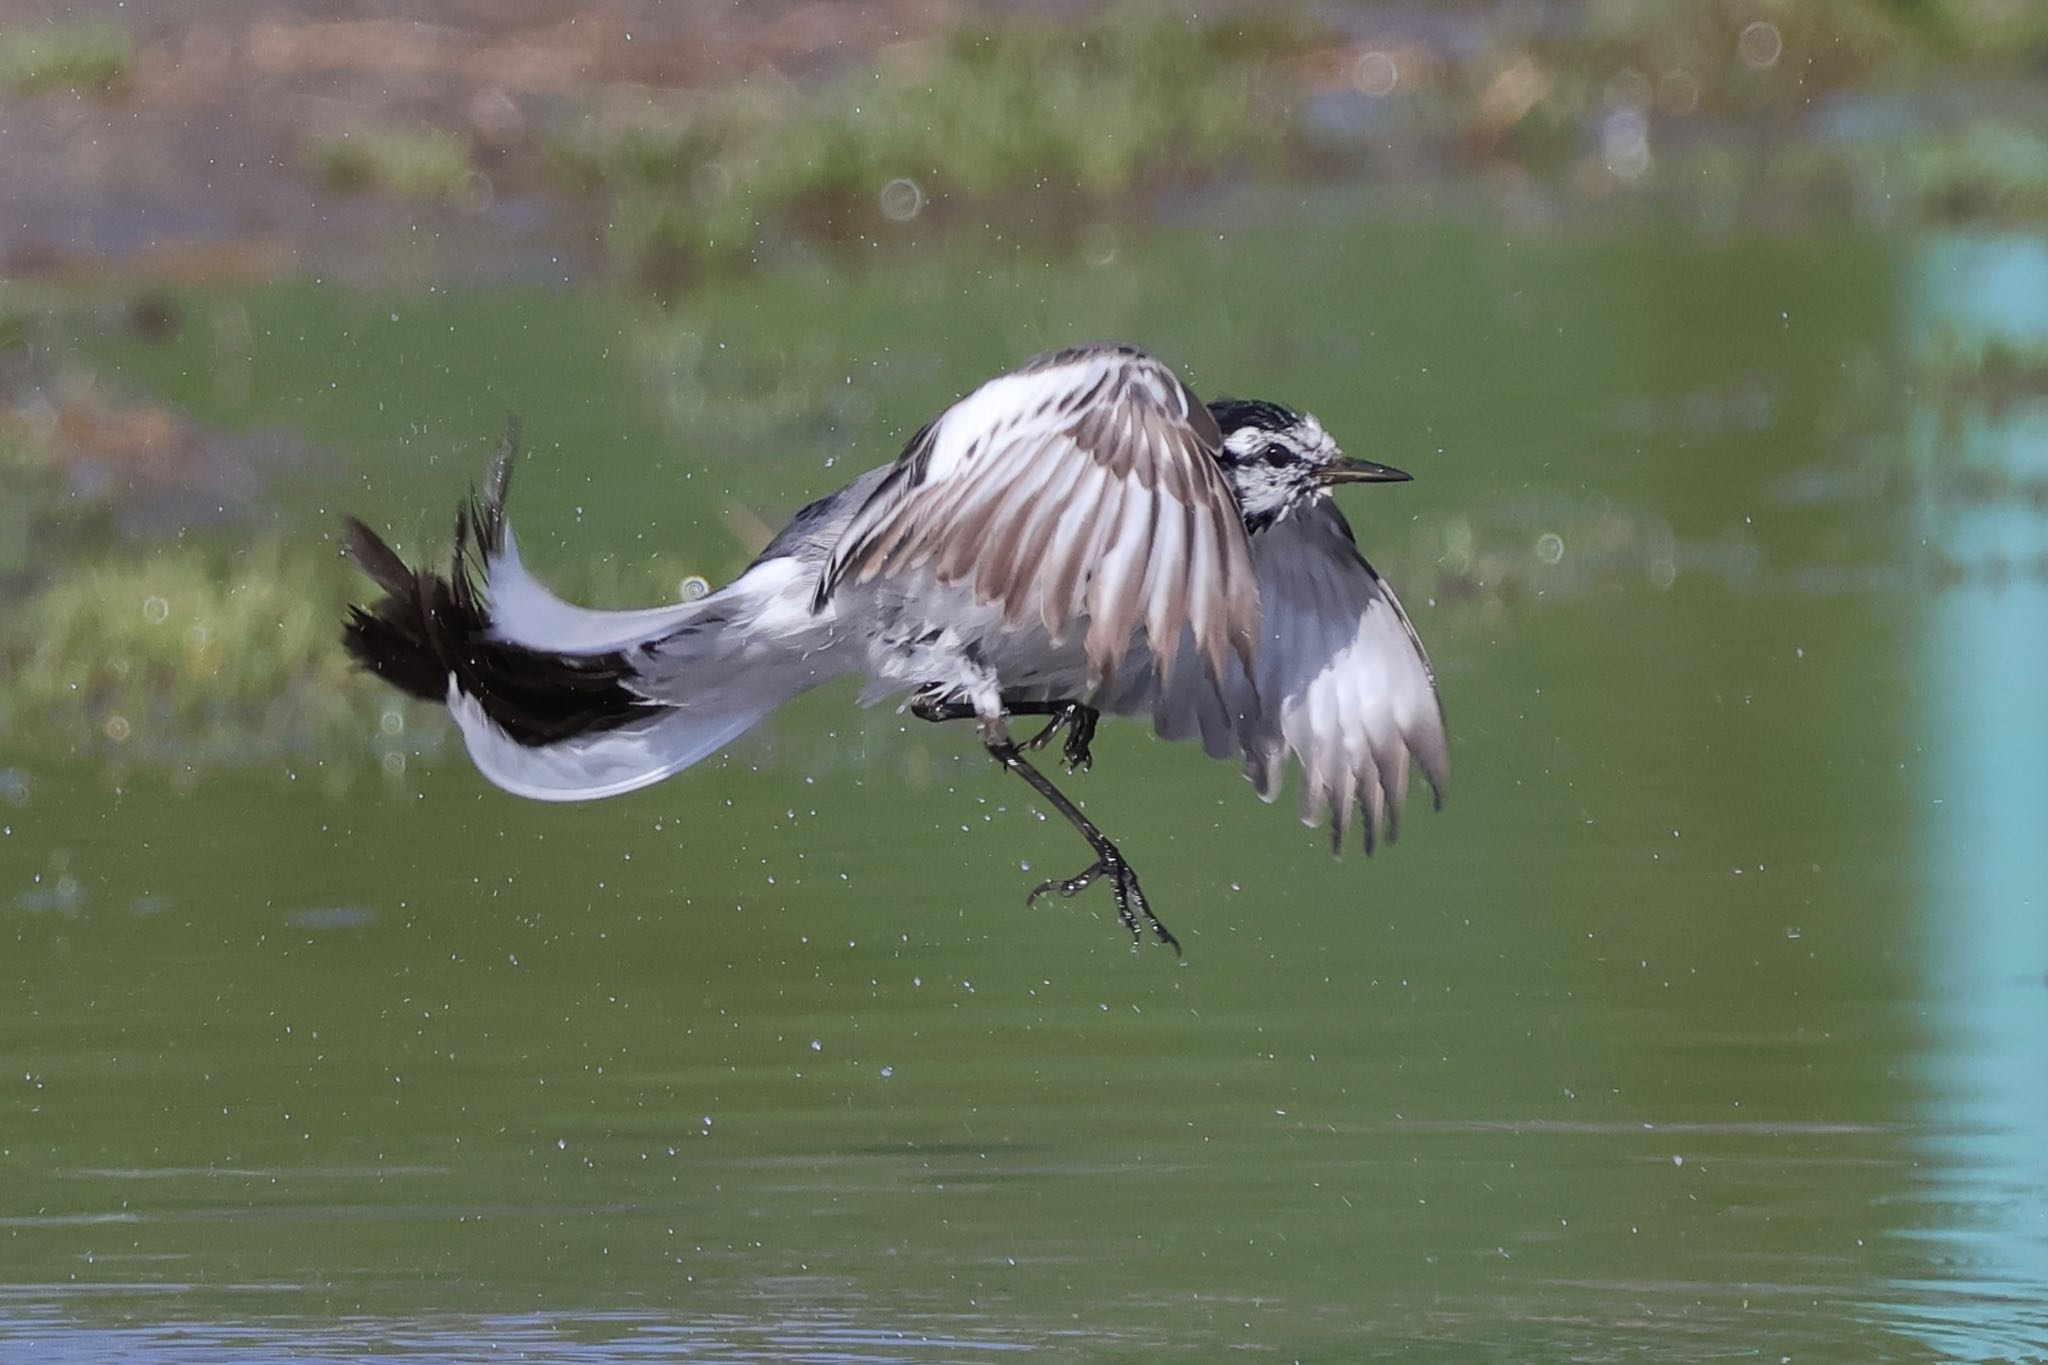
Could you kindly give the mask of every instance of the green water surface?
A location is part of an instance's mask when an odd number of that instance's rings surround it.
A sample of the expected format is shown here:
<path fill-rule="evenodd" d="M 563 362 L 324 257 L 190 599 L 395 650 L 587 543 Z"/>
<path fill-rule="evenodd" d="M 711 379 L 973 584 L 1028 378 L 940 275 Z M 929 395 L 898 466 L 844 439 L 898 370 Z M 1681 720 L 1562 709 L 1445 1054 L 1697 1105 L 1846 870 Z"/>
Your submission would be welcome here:
<path fill-rule="evenodd" d="M 1416 483 L 1346 498 L 1366 551 L 1393 576 L 1436 660 L 1454 737 L 1450 801 L 1369 862 L 1260 803 L 1231 767 L 1112 723 L 1070 788 L 1129 853 L 1188 954 L 1130 950 L 1103 895 L 1025 909 L 1023 891 L 1084 855 L 971 741 L 828 689 L 724 756 L 645 793 L 581 808 L 530 805 L 486 787 L 454 750 L 365 735 L 357 755 L 291 754 L 196 773 L 14 734 L 0 822 L 0 1359 L 214 1359 L 224 1356 L 925 1361 L 1028 1355 L 1077 1359 L 2030 1359 L 2048 1342 L 2048 876 L 2038 847 L 2048 738 L 2029 661 L 2048 637 L 2048 588 L 1932 582 L 1925 547 L 2043 534 L 2037 510 L 1987 530 L 1885 474 L 1950 461 L 1957 423 L 1907 376 L 1915 339 L 2008 292 L 1926 244 L 1839 233 L 1711 241 L 1653 226 L 1588 239 L 1379 218 L 1348 197 L 1179 231 L 1096 262 L 802 267 L 703 294 L 666 319 L 605 298 L 514 287 L 397 300 L 309 282 L 191 301 L 176 340 L 83 339 L 113 379 L 223 428 L 289 427 L 322 453 L 278 476 L 271 520 L 293 537 L 324 537 L 344 507 L 432 547 L 510 407 L 530 436 L 515 516 L 537 568 L 676 555 L 718 579 L 746 560 L 748 531 L 881 459 L 954 393 L 1041 347 L 1102 335 L 1138 339 L 1183 366 L 1201 391 L 1265 395 L 1314 409 L 1349 450 L 1411 468 Z M 2013 462 L 2048 462 L 2048 423 L 2024 411 L 1963 415 Z M 2026 284 L 2039 243 L 1978 244 Z"/>

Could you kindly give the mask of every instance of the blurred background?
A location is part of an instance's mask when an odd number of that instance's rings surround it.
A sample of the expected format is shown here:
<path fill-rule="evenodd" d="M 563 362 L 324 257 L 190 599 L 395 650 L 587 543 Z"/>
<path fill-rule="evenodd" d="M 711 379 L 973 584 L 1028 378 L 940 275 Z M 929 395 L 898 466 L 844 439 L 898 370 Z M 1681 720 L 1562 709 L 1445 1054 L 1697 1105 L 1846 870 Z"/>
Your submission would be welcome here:
<path fill-rule="evenodd" d="M 1098 7 L 1067 3 L 9 0 L 0 37 L 0 1356 L 41 1359 L 402 1358 L 969 1360 L 1022 1350 L 1053 1358 L 1357 1358 L 2026 1360 L 2048 1352 L 2048 8 L 2028 0 L 1559 0 Z M 512 412 L 527 434 L 514 511 L 529 562 L 564 594 L 610 607 L 664 601 L 731 576 L 795 507 L 883 460 L 952 397 L 1040 349 L 1098 337 L 1146 344 L 1208 395 L 1262 395 L 1315 411 L 1350 451 L 1411 469 L 1416 482 L 1344 499 L 1433 651 L 1454 734 L 1451 800 L 1367 863 L 1254 799 L 1233 769 L 1119 723 L 1071 789 L 1131 854 L 1188 957 L 1130 952 L 1104 894 L 1025 911 L 1022 892 L 1077 851 L 964 737 L 813 694 L 711 765 L 594 808 L 525 805 L 482 784 L 442 719 L 349 671 L 335 630 L 358 581 L 333 539 L 345 511 L 433 559 Z"/>

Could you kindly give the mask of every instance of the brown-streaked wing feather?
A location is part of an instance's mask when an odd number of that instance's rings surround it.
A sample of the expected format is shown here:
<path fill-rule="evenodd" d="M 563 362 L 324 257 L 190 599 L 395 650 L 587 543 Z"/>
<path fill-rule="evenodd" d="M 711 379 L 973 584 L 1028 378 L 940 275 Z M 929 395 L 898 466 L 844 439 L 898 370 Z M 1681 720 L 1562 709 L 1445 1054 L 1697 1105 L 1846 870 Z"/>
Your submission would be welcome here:
<path fill-rule="evenodd" d="M 1058 639 L 1085 621 L 1084 650 L 1095 675 L 1112 677 L 1136 638 L 1169 663 L 1187 634 L 1214 678 L 1233 656 L 1249 664 L 1257 638 L 1259 591 L 1241 515 L 1216 458 L 1221 438 L 1212 416 L 1168 367 L 1133 347 L 1091 346 L 1048 353 L 980 387 L 922 430 L 851 520 L 835 548 L 815 598 L 821 605 L 842 586 L 925 569 L 943 583 L 970 583 L 978 600 L 998 604 L 1010 626 L 1035 617 Z"/>

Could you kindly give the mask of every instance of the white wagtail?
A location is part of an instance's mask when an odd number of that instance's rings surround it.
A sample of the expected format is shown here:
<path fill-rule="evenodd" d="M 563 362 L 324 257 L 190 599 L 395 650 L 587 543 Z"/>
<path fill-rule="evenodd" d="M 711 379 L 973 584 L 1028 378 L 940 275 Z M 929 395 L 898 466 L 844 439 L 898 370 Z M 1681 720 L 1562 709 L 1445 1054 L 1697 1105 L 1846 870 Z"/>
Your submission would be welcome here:
<path fill-rule="evenodd" d="M 513 441 L 492 466 L 484 495 L 461 510 L 448 575 L 410 569 L 368 526 L 349 518 L 347 548 L 387 595 L 370 608 L 351 608 L 345 643 L 359 663 L 409 694 L 448 705 L 478 769 L 502 789 L 545 801 L 587 800 L 636 790 L 712 755 L 798 693 L 844 673 L 866 675 L 864 702 L 907 693 L 910 713 L 928 721 L 974 719 L 989 755 L 1025 780 L 1089 842 L 1096 860 L 1079 874 L 1035 887 L 1070 897 L 1098 878 L 1110 881 L 1120 921 L 1138 941 L 1140 913 L 1163 944 L 1180 945 L 1153 913 L 1124 855 L 1020 751 L 1043 746 L 1064 725 L 1067 770 L 1087 765 L 1099 713 L 1146 713 L 1165 738 L 1199 737 L 1212 757 L 1240 756 L 1263 798 L 1276 797 L 1290 751 L 1304 770 L 1304 822 L 1329 818 L 1337 850 L 1362 809 L 1363 844 L 1394 837 L 1413 755 L 1440 805 L 1449 765 L 1445 727 L 1429 661 L 1391 589 L 1365 561 L 1329 492 L 1335 484 L 1406 480 L 1401 470 L 1344 456 L 1314 417 L 1267 402 L 1225 400 L 1204 406 L 1165 364 L 1130 346 L 1091 345 L 1045 354 L 980 386 L 917 433 L 897 460 L 804 507 L 733 583 L 694 602 L 635 611 L 591 611 L 557 599 L 523 568 L 504 510 Z M 1020 747 L 1006 728 L 1010 715 L 1050 716 L 1045 729 Z"/>

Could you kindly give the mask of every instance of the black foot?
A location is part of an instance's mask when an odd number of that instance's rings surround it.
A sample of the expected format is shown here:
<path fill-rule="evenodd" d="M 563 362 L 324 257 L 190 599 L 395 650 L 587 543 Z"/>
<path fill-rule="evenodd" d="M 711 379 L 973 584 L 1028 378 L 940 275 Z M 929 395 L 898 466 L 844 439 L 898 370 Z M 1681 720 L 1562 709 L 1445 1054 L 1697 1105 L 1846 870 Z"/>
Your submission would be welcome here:
<path fill-rule="evenodd" d="M 1034 750 L 1044 748 L 1064 724 L 1068 732 L 1063 748 L 1065 766 L 1069 772 L 1092 767 L 1092 740 L 1101 715 L 1096 709 L 1077 702 L 1056 703 L 1060 709 L 1054 711 L 1050 722 L 1035 736 L 1026 743 L 1025 747 Z"/>
<path fill-rule="evenodd" d="M 1142 915 L 1159 942 L 1172 948 L 1178 957 L 1182 955 L 1181 944 L 1151 910 L 1133 868 L 1112 851 L 1075 876 L 1064 879 L 1048 879 L 1033 889 L 1027 897 L 1027 904 L 1035 904 L 1040 896 L 1055 891 L 1063 898 L 1071 898 L 1099 878 L 1110 877 L 1119 920 L 1132 935 L 1134 949 L 1143 940 L 1138 915 Z"/>

